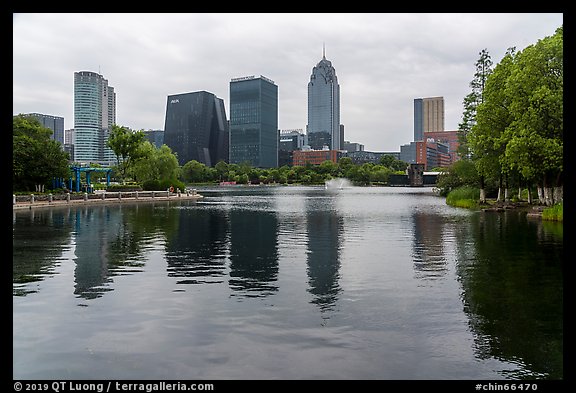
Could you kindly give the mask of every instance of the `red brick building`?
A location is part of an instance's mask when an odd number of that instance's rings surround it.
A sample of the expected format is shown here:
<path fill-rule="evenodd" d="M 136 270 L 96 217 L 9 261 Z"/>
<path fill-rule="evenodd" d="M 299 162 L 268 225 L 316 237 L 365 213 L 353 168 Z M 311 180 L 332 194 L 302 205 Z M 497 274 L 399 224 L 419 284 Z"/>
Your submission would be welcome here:
<path fill-rule="evenodd" d="M 321 165 L 324 161 L 329 160 L 335 163 L 337 163 L 342 153 L 337 150 L 294 150 L 293 153 L 293 166 L 304 166 L 308 163 L 315 165 Z"/>
<path fill-rule="evenodd" d="M 456 162 L 459 158 L 457 152 L 459 145 L 458 135 L 458 131 L 437 131 L 433 132 L 427 131 L 429 132 L 424 132 L 424 140 L 437 143 L 439 142 L 448 146 L 448 152 L 450 156 L 450 163 Z"/>

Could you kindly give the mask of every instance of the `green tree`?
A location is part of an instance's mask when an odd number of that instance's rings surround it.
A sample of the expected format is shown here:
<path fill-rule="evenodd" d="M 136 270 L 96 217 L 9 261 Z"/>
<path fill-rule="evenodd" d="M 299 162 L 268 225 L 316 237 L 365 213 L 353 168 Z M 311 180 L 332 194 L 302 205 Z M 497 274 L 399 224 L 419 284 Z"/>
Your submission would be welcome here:
<path fill-rule="evenodd" d="M 221 160 L 215 165 L 215 167 L 220 181 L 223 181 L 228 179 L 228 174 L 229 168 L 228 164 L 225 161 Z"/>
<path fill-rule="evenodd" d="M 391 169 L 392 171 L 405 170 L 408 165 L 407 163 L 398 159 L 392 155 L 390 154 L 385 154 L 380 157 L 379 163 L 384 166 Z"/>
<path fill-rule="evenodd" d="M 476 110 L 476 122 L 472 127 L 467 137 L 472 159 L 482 180 L 491 177 L 499 179 L 499 188 L 498 199 L 502 198 L 502 189 L 503 167 L 502 159 L 505 150 L 506 140 L 504 136 L 505 131 L 512 121 L 511 113 L 509 109 L 510 101 L 505 91 L 506 81 L 512 72 L 514 64 L 515 48 L 509 48 L 503 58 L 497 65 L 483 85 L 482 100 Z M 481 202 L 485 201 L 484 184 L 481 186 L 480 195 Z"/>
<path fill-rule="evenodd" d="M 474 76 L 469 85 L 472 90 L 463 100 L 463 110 L 462 122 L 458 125 L 459 147 L 459 153 L 461 157 L 469 157 L 468 135 L 472 128 L 476 123 L 476 115 L 478 106 L 483 102 L 483 92 L 488 78 L 492 71 L 492 61 L 487 49 L 483 49 L 479 54 L 479 58 L 476 63 Z"/>
<path fill-rule="evenodd" d="M 193 183 L 197 183 L 204 182 L 207 177 L 206 165 L 195 160 L 189 160 L 182 168 L 182 177 L 185 182 Z"/>
<path fill-rule="evenodd" d="M 117 162 L 116 171 L 124 181 L 125 180 L 134 162 L 141 158 L 145 158 L 144 153 L 149 150 L 141 148 L 145 140 L 145 134 L 141 131 L 133 131 L 127 127 L 116 125 L 112 125 L 107 144 L 116 156 Z"/>
<path fill-rule="evenodd" d="M 506 90 L 510 100 L 510 110 L 513 120 L 506 133 L 507 141 L 505 152 L 505 161 L 511 168 L 515 168 L 527 179 L 537 181 L 541 203 L 551 205 L 563 199 L 563 44 L 563 27 L 559 27 L 553 35 L 540 40 L 535 44 L 527 47 L 517 55 L 514 69 L 507 81 Z"/>
<path fill-rule="evenodd" d="M 177 179 L 180 174 L 180 169 L 176 155 L 172 151 L 167 145 L 163 145 L 158 149 L 148 141 L 144 141 L 140 148 L 142 157 L 134 161 L 129 174 L 140 182 L 157 181 L 161 181 L 168 182 Z"/>
<path fill-rule="evenodd" d="M 460 159 L 449 166 L 445 171 L 438 175 L 436 187 L 440 190 L 440 195 L 446 196 L 454 189 L 465 186 L 473 187 L 477 187 L 479 175 L 475 165 L 470 159 Z"/>
<path fill-rule="evenodd" d="M 43 191 L 46 185 L 50 184 L 53 178 L 64 178 L 69 176 L 70 172 L 68 163 L 69 159 L 68 153 L 64 152 L 60 143 L 49 138 L 53 131 L 42 126 L 36 118 L 20 114 L 13 117 L 13 191 Z"/>

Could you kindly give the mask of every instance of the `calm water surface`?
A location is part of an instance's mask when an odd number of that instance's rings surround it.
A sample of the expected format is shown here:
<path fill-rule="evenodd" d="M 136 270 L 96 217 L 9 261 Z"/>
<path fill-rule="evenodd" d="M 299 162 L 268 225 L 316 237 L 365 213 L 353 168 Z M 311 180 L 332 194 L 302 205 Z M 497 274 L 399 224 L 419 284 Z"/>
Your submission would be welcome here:
<path fill-rule="evenodd" d="M 333 193 L 321 187 L 235 187 L 200 189 L 205 200 L 41 209 L 13 212 L 13 379 L 445 379 L 563 379 L 563 225 L 528 219 L 523 212 L 484 213 L 449 207 L 428 188 L 349 188 Z"/>

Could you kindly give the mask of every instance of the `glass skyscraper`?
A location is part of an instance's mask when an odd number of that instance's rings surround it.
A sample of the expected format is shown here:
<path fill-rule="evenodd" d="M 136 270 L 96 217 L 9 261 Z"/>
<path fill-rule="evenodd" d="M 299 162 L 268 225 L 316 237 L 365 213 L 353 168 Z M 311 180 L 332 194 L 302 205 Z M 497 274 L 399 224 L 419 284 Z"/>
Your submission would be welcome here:
<path fill-rule="evenodd" d="M 322 60 L 313 68 L 308 87 L 308 122 L 307 129 L 308 141 L 312 149 L 319 150 L 326 146 L 331 150 L 340 150 L 342 141 L 340 134 L 340 93 L 338 81 L 335 70 L 330 61 L 326 59 L 324 53 Z"/>
<path fill-rule="evenodd" d="M 264 77 L 247 76 L 230 80 L 230 163 L 237 164 L 247 162 L 254 167 L 265 168 L 278 167 L 278 86 L 271 80 Z"/>
<path fill-rule="evenodd" d="M 109 86 L 107 80 L 100 74 L 88 71 L 74 72 L 74 161 L 82 163 L 96 163 L 107 166 L 115 163 L 116 158 L 113 152 L 106 144 L 110 130 L 116 119 L 116 95 L 113 87 Z"/>
<path fill-rule="evenodd" d="M 27 115 L 34 117 L 39 120 L 43 127 L 50 128 L 53 132 L 50 138 L 64 145 L 64 117 L 43 114 L 37 113 L 31 113 Z"/>
<path fill-rule="evenodd" d="M 190 161 L 195 160 L 208 166 L 214 166 L 221 160 L 228 162 L 228 125 L 225 110 L 224 101 L 213 94 L 205 91 L 196 92 L 173 95 L 168 95 L 164 134 L 164 143 L 171 148 L 173 152 L 177 153 L 179 164 L 183 165 Z"/>

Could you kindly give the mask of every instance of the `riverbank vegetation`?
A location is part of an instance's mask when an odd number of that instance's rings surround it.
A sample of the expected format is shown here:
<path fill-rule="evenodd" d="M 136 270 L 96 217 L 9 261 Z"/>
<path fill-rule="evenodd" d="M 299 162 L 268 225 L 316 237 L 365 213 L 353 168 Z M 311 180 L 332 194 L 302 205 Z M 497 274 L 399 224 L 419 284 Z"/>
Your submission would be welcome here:
<path fill-rule="evenodd" d="M 536 202 L 547 207 L 543 218 L 562 217 L 563 185 L 563 27 L 559 27 L 553 36 L 546 37 L 518 52 L 513 47 L 508 49 L 502 60 L 494 68 L 487 50 L 481 50 L 474 77 L 470 84 L 472 92 L 464 98 L 464 110 L 462 122 L 459 126 L 460 136 L 460 159 L 439 176 L 437 186 L 441 195 L 447 196 L 461 187 L 473 187 L 478 189 L 478 203 L 485 206 L 488 198 L 494 198 L 498 202 L 502 202 L 526 199 L 529 204 Z M 459 200 L 458 193 L 449 200 Z"/>
<path fill-rule="evenodd" d="M 356 185 L 386 185 L 391 174 L 404 174 L 407 164 L 391 155 L 383 155 L 378 163 L 355 164 L 350 157 L 343 157 L 337 163 L 326 161 L 319 165 L 308 164 L 300 167 L 284 166 L 277 168 L 255 168 L 248 163 L 232 164 L 220 161 L 213 168 L 193 159 L 180 167 L 176 155 L 166 144 L 159 147 L 152 145 L 145 137 L 143 132 L 129 129 L 130 128 L 113 124 L 108 140 L 108 145 L 116 156 L 116 164 L 113 168 L 113 180 L 120 185 L 108 187 L 139 186 L 144 190 L 165 190 L 171 187 L 182 190 L 188 185 L 229 183 L 242 184 L 303 184 L 307 185 L 322 184 L 333 178 L 346 178 Z M 50 139 L 51 129 L 43 128 L 37 119 L 24 115 L 14 116 L 14 172 L 13 193 L 40 191 L 38 184 L 42 185 L 42 190 L 56 192 L 51 187 L 53 179 L 57 177 L 67 180 L 71 177 L 68 154 L 63 151 L 57 142 Z M 94 189 L 103 189 L 103 185 L 93 178 L 91 183 Z M 39 153 L 48 151 L 54 158 L 54 164 Z M 86 175 L 81 173 L 81 183 L 86 183 Z M 32 158 L 37 152 L 39 160 Z"/>

